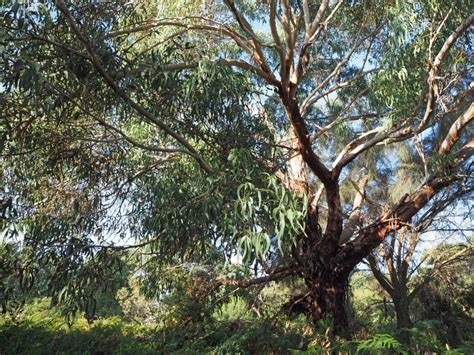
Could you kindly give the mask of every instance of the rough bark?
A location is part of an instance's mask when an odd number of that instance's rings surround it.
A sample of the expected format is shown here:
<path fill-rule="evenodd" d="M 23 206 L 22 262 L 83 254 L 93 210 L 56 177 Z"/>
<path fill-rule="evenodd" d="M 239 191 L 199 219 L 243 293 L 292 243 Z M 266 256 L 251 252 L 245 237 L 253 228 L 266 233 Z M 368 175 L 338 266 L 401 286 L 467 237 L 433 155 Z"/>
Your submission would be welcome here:
<path fill-rule="evenodd" d="M 334 248 L 332 244 L 324 242 L 328 235 L 322 231 L 318 223 L 319 218 L 317 209 L 310 205 L 309 207 L 305 234 L 302 240 L 300 254 L 295 256 L 302 270 L 302 274 L 307 288 L 308 312 L 311 319 L 315 323 L 328 316 L 332 316 L 333 328 L 334 333 L 343 336 L 347 337 L 348 322 L 348 318 L 345 307 L 346 303 L 347 289 L 349 281 L 349 274 L 337 264 L 333 263 L 331 259 L 334 252 Z M 334 235 L 333 240 L 338 240 L 339 236 Z"/>
<path fill-rule="evenodd" d="M 408 295 L 404 295 L 399 298 L 397 297 L 393 298 L 397 321 L 397 329 L 409 328 L 413 326 L 413 322 L 411 321 L 409 308 L 410 302 L 407 296 Z"/>
<path fill-rule="evenodd" d="M 345 307 L 348 282 L 348 277 L 322 269 L 315 272 L 313 276 L 305 280 L 310 293 L 310 305 L 311 317 L 314 322 L 318 322 L 328 315 L 332 315 L 334 333 L 343 336 L 347 336 L 348 320 L 347 313 Z"/>
<path fill-rule="evenodd" d="M 400 295 L 392 297 L 394 304 L 396 314 L 397 328 L 400 331 L 399 336 L 400 340 L 407 345 L 410 341 L 410 333 L 406 330 L 413 326 L 410 316 L 410 309 L 409 311 L 410 303 L 409 296 L 405 293 Z"/>

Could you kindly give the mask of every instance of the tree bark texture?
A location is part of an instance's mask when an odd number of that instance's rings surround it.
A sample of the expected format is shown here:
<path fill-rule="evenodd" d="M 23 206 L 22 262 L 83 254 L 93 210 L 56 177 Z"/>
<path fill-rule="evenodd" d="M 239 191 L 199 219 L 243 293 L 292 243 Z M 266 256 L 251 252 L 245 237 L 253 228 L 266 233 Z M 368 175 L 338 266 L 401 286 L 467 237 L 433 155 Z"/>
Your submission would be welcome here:
<path fill-rule="evenodd" d="M 310 293 L 310 307 L 311 317 L 314 322 L 317 322 L 329 315 L 332 316 L 334 334 L 344 335 L 348 327 L 348 320 L 347 313 L 345 308 L 348 282 L 348 278 L 341 275 L 335 274 L 323 269 L 314 272 L 314 275 L 305 280 L 307 286 Z"/>
<path fill-rule="evenodd" d="M 393 300 L 396 314 L 397 328 L 399 331 L 399 337 L 402 342 L 409 345 L 410 339 L 410 333 L 406 330 L 413 326 L 410 316 L 410 309 L 409 311 L 410 301 L 407 295 L 401 295 L 393 297 Z"/>

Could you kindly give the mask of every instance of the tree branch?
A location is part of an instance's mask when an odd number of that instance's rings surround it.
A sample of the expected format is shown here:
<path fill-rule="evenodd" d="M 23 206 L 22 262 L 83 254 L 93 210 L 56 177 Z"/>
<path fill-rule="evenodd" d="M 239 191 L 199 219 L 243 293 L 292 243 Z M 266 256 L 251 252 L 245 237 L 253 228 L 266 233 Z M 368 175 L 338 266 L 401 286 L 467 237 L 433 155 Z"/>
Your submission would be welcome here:
<path fill-rule="evenodd" d="M 438 172 L 439 176 L 433 176 L 415 192 L 410 196 L 405 196 L 391 210 L 384 214 L 374 223 L 364 228 L 360 231 L 358 236 L 352 243 L 348 243 L 340 250 L 335 259 L 338 264 L 343 268 L 344 272 L 348 272 L 354 267 L 376 247 L 380 244 L 389 233 L 400 229 L 442 189 L 452 184 L 456 179 L 456 177 L 444 175 L 444 167 L 439 167 Z M 474 153 L 474 139 L 457 152 L 455 157 L 450 163 L 448 167 L 452 169 L 458 166 L 467 159 Z"/>
<path fill-rule="evenodd" d="M 83 45 L 90 56 L 91 62 L 99 73 L 116 94 L 129 104 L 134 109 L 140 114 L 145 117 L 156 125 L 162 130 L 168 134 L 185 147 L 196 160 L 200 166 L 205 172 L 210 173 L 212 172 L 212 168 L 200 155 L 196 150 L 185 138 L 175 131 L 169 126 L 156 118 L 142 106 L 137 103 L 128 96 L 122 88 L 120 88 L 114 80 L 101 64 L 99 58 L 95 53 L 91 45 L 88 40 L 80 31 L 70 13 L 68 9 L 65 5 L 62 0 L 54 0 L 57 7 L 65 17 L 72 30 Z"/>
<path fill-rule="evenodd" d="M 339 241 L 339 246 L 350 240 L 356 229 L 357 225 L 360 221 L 361 213 L 361 207 L 363 199 L 365 194 L 364 191 L 366 186 L 368 182 L 368 176 L 366 175 L 360 180 L 356 194 L 354 199 L 352 212 L 350 214 L 347 223 L 340 236 Z"/>
<path fill-rule="evenodd" d="M 292 276 L 296 275 L 302 271 L 302 269 L 293 265 L 292 267 L 284 267 L 280 268 L 276 271 L 266 276 L 259 277 L 251 279 L 240 280 L 234 279 L 226 279 L 218 280 L 213 283 L 213 288 L 214 290 L 222 286 L 235 286 L 239 288 L 246 288 L 255 285 L 265 283 L 272 281 L 276 281 Z"/>
<path fill-rule="evenodd" d="M 459 116 L 451 126 L 448 133 L 445 138 L 441 144 L 437 154 L 444 155 L 449 153 L 454 145 L 458 140 L 460 136 L 461 130 L 470 122 L 474 119 L 474 103 L 473 102 L 463 114 Z"/>

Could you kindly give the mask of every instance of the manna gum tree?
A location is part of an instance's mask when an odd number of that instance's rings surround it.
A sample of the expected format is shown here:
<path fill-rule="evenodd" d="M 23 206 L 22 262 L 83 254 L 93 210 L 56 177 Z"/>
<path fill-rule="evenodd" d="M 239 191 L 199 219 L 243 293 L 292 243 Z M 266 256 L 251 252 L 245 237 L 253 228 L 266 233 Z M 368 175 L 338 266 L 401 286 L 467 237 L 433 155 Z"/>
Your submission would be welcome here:
<path fill-rule="evenodd" d="M 439 192 L 465 180 L 468 175 L 461 173 L 473 151 L 474 143 L 469 137 L 470 124 L 474 116 L 472 100 L 472 51 L 468 37 L 474 22 L 468 3 L 460 2 L 451 8 L 443 2 L 422 1 L 406 2 L 271 0 L 258 3 L 227 0 L 220 2 L 207 1 L 194 7 L 194 11 L 168 16 L 160 4 L 146 3 L 153 11 L 144 12 L 139 19 L 105 28 L 99 39 L 93 38 L 87 22 L 75 15 L 79 4 L 58 0 L 53 3 L 57 19 L 63 21 L 57 30 L 66 31 L 67 45 L 47 36 L 35 34 L 35 24 L 23 34 L 27 39 L 62 49 L 70 56 L 85 59 L 114 95 L 133 112 L 171 139 L 173 148 L 144 145 L 117 129 L 106 118 L 94 117 L 98 123 L 115 131 L 135 147 L 160 153 L 185 154 L 193 158 L 206 175 L 213 176 L 216 167 L 202 155 L 197 144 L 156 116 L 133 95 L 133 88 L 110 72 L 110 58 L 122 60 L 120 48 L 104 45 L 116 41 L 129 44 L 127 51 L 145 39 L 149 49 L 153 47 L 153 34 L 162 31 L 167 35 L 163 41 L 170 41 L 179 36 L 187 38 L 196 52 L 184 61 L 176 59 L 162 66 L 163 71 L 186 73 L 206 61 L 251 76 L 253 85 L 272 100 L 279 100 L 273 111 L 280 112 L 288 121 L 279 128 L 279 136 L 290 138 L 286 148 L 287 162 L 266 161 L 264 165 L 286 188 L 307 199 L 304 227 L 294 238 L 286 263 L 263 268 L 268 275 L 246 280 L 216 280 L 213 286 L 230 285 L 245 287 L 291 277 L 302 277 L 308 290 L 302 297 L 308 300 L 311 317 L 315 322 L 328 315 L 333 315 L 335 331 L 342 332 L 349 324 L 344 308 L 350 272 L 390 234 L 410 224 L 412 220 Z M 380 163 L 372 164 L 356 189 L 351 209 L 340 190 L 363 165 L 366 157 L 380 151 L 413 139 L 422 140 L 420 153 L 426 173 L 420 185 L 409 191 L 396 203 L 379 199 L 377 214 L 364 214 L 371 203 L 365 196 L 364 190 L 390 189 L 389 178 Z M 124 12 L 145 6 L 145 2 L 119 4 Z M 203 55 L 199 47 L 205 45 L 213 50 Z M 388 169 L 396 169 L 397 161 L 388 164 Z M 72 103 L 75 99 L 64 95 Z M 386 178 L 387 185 L 379 185 Z"/>

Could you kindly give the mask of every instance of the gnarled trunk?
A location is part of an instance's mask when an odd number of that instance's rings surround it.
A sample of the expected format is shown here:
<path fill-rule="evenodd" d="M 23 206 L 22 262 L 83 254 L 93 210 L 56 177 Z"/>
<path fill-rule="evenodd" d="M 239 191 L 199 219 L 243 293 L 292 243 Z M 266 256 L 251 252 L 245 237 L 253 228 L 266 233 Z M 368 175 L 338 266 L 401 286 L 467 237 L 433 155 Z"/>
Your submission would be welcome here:
<path fill-rule="evenodd" d="M 327 316 L 332 316 L 333 322 L 333 330 L 336 335 L 348 336 L 347 330 L 348 328 L 348 320 L 346 308 L 348 277 L 330 271 L 322 270 L 315 273 L 310 277 L 305 280 L 309 290 L 310 306 L 310 314 L 313 321 L 316 322 Z"/>
<path fill-rule="evenodd" d="M 397 328 L 399 331 L 399 337 L 402 342 L 406 344 L 410 343 L 410 335 L 407 329 L 412 327 L 413 324 L 410 318 L 409 307 L 410 303 L 408 298 L 406 295 L 398 296 L 393 297 L 393 299 L 396 315 L 397 324 Z"/>

